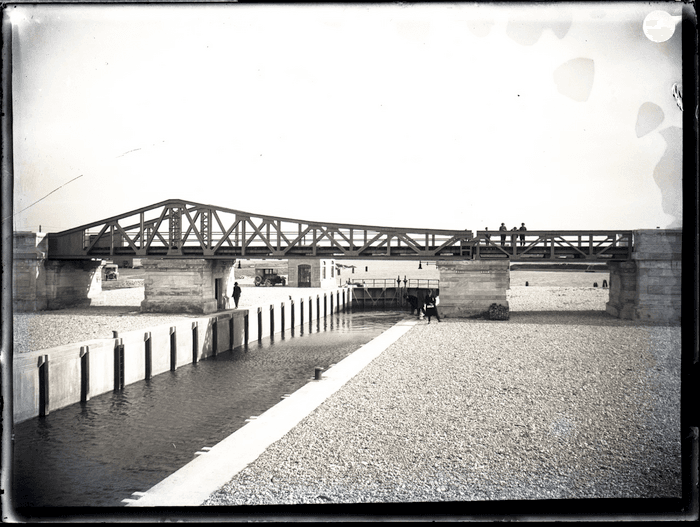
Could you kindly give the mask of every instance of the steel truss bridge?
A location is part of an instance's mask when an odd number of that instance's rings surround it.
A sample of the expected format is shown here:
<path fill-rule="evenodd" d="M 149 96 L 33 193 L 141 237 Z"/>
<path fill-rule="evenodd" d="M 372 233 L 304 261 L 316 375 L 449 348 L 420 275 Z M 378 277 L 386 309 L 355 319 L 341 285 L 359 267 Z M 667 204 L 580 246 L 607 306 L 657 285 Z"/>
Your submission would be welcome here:
<path fill-rule="evenodd" d="M 355 259 L 434 260 L 507 259 L 514 261 L 559 261 L 571 259 L 594 261 L 624 261 L 630 259 L 633 248 L 633 231 L 476 231 L 397 228 L 305 221 L 251 213 L 176 199 L 172 199 L 110 218 L 57 233 L 49 234 L 48 259 L 112 259 L 122 257 L 150 258 L 249 259 L 283 259 L 306 258 Z"/>

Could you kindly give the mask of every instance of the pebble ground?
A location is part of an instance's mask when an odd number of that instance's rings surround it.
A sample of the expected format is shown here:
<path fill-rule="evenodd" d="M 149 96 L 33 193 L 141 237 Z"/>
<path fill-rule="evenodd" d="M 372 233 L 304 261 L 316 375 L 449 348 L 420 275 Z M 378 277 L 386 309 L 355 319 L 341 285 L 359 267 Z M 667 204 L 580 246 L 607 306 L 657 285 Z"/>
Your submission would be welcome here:
<path fill-rule="evenodd" d="M 574 317 L 554 322 L 551 314 L 519 316 L 514 313 L 509 322 L 446 320 L 440 323 L 420 323 L 267 451 L 206 501 L 206 505 L 338 504 L 441 502 L 460 501 L 680 497 L 680 329 L 611 324 L 606 314 L 581 312 L 582 324 L 577 324 Z"/>

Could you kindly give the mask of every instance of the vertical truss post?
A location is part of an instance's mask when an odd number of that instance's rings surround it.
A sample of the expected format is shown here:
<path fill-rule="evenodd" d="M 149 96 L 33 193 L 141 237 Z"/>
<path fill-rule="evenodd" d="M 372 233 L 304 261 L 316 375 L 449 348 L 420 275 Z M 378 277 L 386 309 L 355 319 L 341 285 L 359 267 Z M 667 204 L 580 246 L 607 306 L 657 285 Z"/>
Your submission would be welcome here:
<path fill-rule="evenodd" d="M 282 221 L 278 220 L 276 226 L 277 224 L 277 241 L 276 248 L 278 252 L 281 248 L 281 222 Z"/>
<path fill-rule="evenodd" d="M 181 218 L 182 212 L 180 208 L 176 207 L 170 207 L 170 213 L 169 230 L 170 238 L 169 242 L 170 244 L 170 248 L 179 248 L 181 243 L 182 237 L 182 231 Z"/>
<path fill-rule="evenodd" d="M 211 221 L 211 216 L 212 212 L 211 209 L 206 209 L 201 211 L 200 218 L 200 231 L 204 241 L 204 245 L 206 249 L 211 249 L 213 246 L 212 236 Z"/>
<path fill-rule="evenodd" d="M 140 225 L 139 229 L 140 237 L 140 249 L 143 249 L 145 245 L 145 239 L 146 235 L 144 223 L 144 219 L 145 217 L 144 212 L 140 212 Z"/>

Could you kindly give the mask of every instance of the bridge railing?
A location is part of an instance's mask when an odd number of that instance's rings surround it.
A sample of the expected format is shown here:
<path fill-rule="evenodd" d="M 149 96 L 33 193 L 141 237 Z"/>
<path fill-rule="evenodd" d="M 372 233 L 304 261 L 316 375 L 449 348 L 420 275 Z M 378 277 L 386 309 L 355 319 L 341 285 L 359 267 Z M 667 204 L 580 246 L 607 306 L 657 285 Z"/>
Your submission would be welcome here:
<path fill-rule="evenodd" d="M 346 283 L 349 285 L 357 287 L 386 288 L 426 288 L 439 289 L 439 279 L 384 279 L 348 279 Z"/>
<path fill-rule="evenodd" d="M 627 260 L 631 258 L 633 247 L 633 231 L 478 231 L 472 241 L 473 247 L 473 258 L 478 259 L 496 259 L 501 258 L 526 260 L 527 259 L 551 259 Z"/>

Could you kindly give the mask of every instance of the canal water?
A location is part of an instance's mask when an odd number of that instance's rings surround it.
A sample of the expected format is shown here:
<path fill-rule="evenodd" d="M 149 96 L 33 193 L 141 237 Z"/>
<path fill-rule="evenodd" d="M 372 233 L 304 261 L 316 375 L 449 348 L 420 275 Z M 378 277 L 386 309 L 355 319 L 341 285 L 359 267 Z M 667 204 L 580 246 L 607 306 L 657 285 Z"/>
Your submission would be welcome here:
<path fill-rule="evenodd" d="M 203 447 L 211 447 L 245 425 L 249 417 L 259 415 L 279 402 L 284 395 L 294 392 L 313 378 L 315 367 L 327 368 L 346 357 L 405 317 L 406 313 L 391 311 L 355 313 L 338 313 L 234 350 L 221 353 L 214 357 L 126 386 L 121 392 L 107 393 L 53 412 L 43 418 L 35 418 L 16 425 L 14 431 L 14 504 L 18 507 L 118 507 L 135 492 L 144 492 L 192 460 Z"/>

